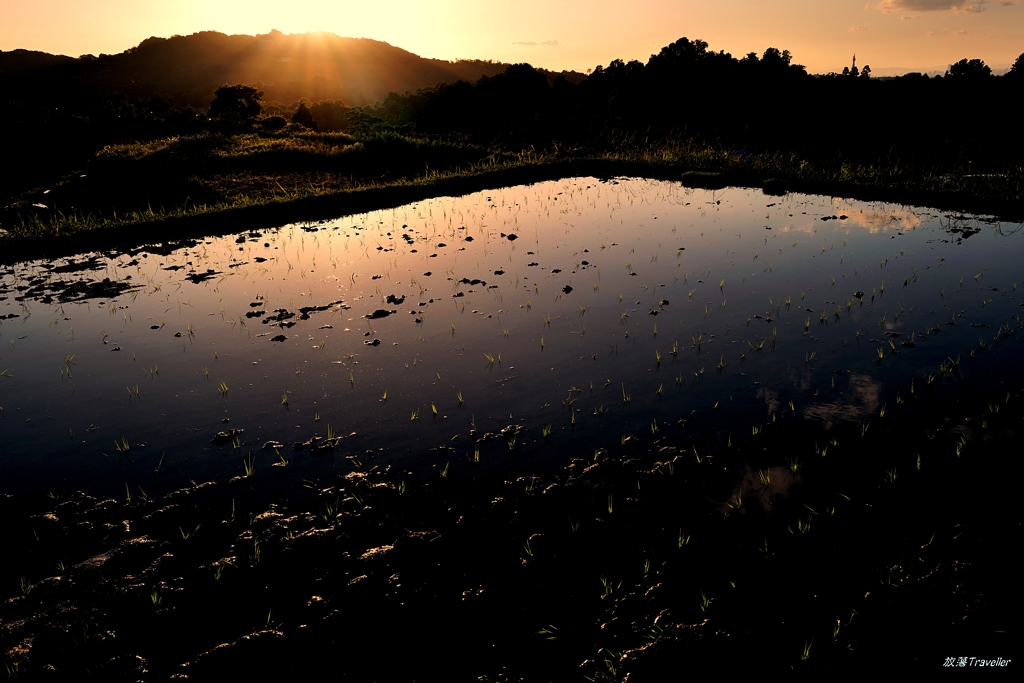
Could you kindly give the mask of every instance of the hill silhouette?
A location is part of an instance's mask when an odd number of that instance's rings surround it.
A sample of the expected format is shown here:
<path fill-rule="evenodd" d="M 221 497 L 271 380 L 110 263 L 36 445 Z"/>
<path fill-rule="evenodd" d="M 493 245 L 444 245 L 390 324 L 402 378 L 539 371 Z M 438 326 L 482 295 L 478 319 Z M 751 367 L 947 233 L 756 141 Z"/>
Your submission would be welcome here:
<path fill-rule="evenodd" d="M 33 84 L 45 83 L 48 89 L 63 82 L 98 93 L 119 93 L 130 97 L 159 96 L 174 104 L 206 108 L 215 90 L 226 83 L 245 83 L 260 87 L 268 101 L 288 102 L 304 97 L 314 100 L 339 99 L 351 106 L 367 105 L 383 99 L 391 92 L 405 92 L 463 80 L 471 82 L 503 72 L 509 64 L 484 60 L 449 61 L 424 58 L 384 42 L 363 38 L 348 38 L 329 33 L 284 34 L 276 30 L 264 35 L 228 35 L 212 31 L 168 38 L 151 37 L 121 54 L 73 58 L 23 50 L 0 52 L 0 74 L 12 79 L 11 85 L 33 89 Z M 583 74 L 566 74 L 581 81 Z"/>
<path fill-rule="evenodd" d="M 0 51 L 0 74 L 15 74 L 34 71 L 50 67 L 66 66 L 76 63 L 73 58 L 61 55 L 53 55 L 45 52 L 16 49 L 8 52 Z"/>
<path fill-rule="evenodd" d="M 22 132 L 11 140 L 8 153 L 20 170 L 6 179 L 9 193 L 83 166 L 96 150 L 108 144 L 199 132 L 216 90 L 227 84 L 239 83 L 254 86 L 264 93 L 263 104 L 277 110 L 294 110 L 301 98 L 338 103 L 351 107 L 372 105 L 392 93 L 414 92 L 460 81 L 472 82 L 503 73 L 509 65 L 487 60 L 444 60 L 424 58 L 384 42 L 363 38 L 348 38 L 329 33 L 285 34 L 275 30 L 263 35 L 229 35 L 212 31 L 167 38 L 152 37 L 117 55 L 85 55 L 75 58 L 22 49 L 0 52 L 0 126 Z M 560 75 L 575 83 L 583 80 L 585 75 L 568 71 Z M 544 72 L 551 82 L 560 74 Z"/>

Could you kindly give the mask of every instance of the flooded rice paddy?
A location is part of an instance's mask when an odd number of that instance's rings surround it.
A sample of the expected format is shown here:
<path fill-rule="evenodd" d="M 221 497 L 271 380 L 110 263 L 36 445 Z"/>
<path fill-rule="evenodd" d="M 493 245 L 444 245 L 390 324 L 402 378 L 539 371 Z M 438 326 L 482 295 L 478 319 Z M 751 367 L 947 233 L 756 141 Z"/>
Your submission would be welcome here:
<path fill-rule="evenodd" d="M 796 415 L 817 426 L 867 421 L 938 376 L 981 377 L 971 360 L 996 347 L 1019 313 L 1021 227 L 915 209 L 803 195 L 769 196 L 757 190 L 696 191 L 671 182 L 575 178 L 433 200 L 329 221 L 66 259 L 13 264 L 2 271 L 0 289 L 0 477 L 21 490 L 169 491 L 189 481 L 249 476 L 271 488 L 351 471 L 346 456 L 408 476 L 478 459 L 483 469 L 562 458 L 632 438 L 656 439 L 663 426 L 679 424 L 729 440 L 734 431 Z M 997 382 L 1019 380 L 1020 366 L 1005 353 Z"/>

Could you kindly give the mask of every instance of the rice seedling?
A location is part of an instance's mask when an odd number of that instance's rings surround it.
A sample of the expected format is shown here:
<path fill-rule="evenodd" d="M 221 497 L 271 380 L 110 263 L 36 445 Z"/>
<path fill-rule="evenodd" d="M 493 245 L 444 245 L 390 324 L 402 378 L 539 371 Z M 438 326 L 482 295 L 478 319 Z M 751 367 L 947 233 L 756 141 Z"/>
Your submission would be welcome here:
<path fill-rule="evenodd" d="M 247 458 L 243 458 L 243 464 L 245 475 L 245 477 L 252 477 L 255 471 L 255 466 L 254 459 L 251 452 Z"/>
<path fill-rule="evenodd" d="M 287 392 L 286 392 L 282 394 L 281 404 L 287 407 L 288 405 L 288 397 Z"/>
<path fill-rule="evenodd" d="M 182 540 L 186 541 L 193 537 L 198 530 L 201 526 L 201 524 L 197 524 L 192 531 L 188 532 L 184 532 L 183 528 L 179 524 L 179 530 Z"/>
<path fill-rule="evenodd" d="M 700 593 L 701 593 L 700 607 L 702 612 L 706 612 L 710 606 L 710 601 L 703 590 L 701 589 Z"/>
<path fill-rule="evenodd" d="M 807 520 L 805 521 L 799 518 L 797 520 L 797 531 L 800 535 L 804 535 L 810 532 L 811 526 L 811 520 L 813 515 L 813 511 L 812 514 L 809 514 Z M 791 527 L 790 529 L 790 533 L 794 533 Z"/>

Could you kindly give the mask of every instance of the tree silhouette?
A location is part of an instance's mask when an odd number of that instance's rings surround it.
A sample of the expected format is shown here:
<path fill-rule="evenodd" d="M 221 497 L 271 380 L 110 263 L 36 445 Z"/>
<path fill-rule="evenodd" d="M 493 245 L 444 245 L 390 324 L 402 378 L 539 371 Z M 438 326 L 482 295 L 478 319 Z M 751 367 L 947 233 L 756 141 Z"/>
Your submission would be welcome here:
<path fill-rule="evenodd" d="M 231 86 L 224 86 L 215 91 L 215 99 L 211 102 L 209 112 L 210 118 L 231 125 L 239 125 L 250 123 L 259 117 L 262 111 L 260 103 L 264 93 L 252 87 L 238 84 Z"/>
<path fill-rule="evenodd" d="M 321 131 L 339 131 L 344 129 L 348 120 L 349 109 L 342 101 L 335 101 L 325 100 L 312 105 L 309 109 L 313 119 Z"/>
<path fill-rule="evenodd" d="M 1023 53 L 1017 57 L 1017 58 L 1006 75 L 1019 80 L 1024 80 L 1024 53 Z"/>
<path fill-rule="evenodd" d="M 292 122 L 301 125 L 306 128 L 314 130 L 318 130 L 318 126 L 310 110 L 304 102 L 301 101 L 298 108 L 292 117 Z"/>
<path fill-rule="evenodd" d="M 986 65 L 983 60 L 977 59 L 973 59 L 969 60 L 965 58 L 951 65 L 944 75 L 948 78 L 952 78 L 975 81 L 984 79 L 991 76 L 991 68 Z"/>
<path fill-rule="evenodd" d="M 791 62 L 791 55 L 789 50 L 781 51 L 773 47 L 768 47 L 762 55 L 761 62 L 762 68 L 768 72 L 781 72 L 787 70 Z"/>

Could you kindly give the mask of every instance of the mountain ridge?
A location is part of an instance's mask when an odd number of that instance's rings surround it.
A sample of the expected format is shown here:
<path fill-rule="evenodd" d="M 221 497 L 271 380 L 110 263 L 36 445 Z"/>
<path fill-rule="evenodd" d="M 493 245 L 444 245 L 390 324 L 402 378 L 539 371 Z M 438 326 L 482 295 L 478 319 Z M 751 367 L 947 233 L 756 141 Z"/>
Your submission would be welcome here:
<path fill-rule="evenodd" d="M 266 34 L 249 35 L 204 31 L 185 36 L 151 37 L 119 54 L 75 58 L 28 50 L 0 51 L 0 76 L 27 84 L 38 78 L 65 80 L 102 92 L 160 96 L 181 105 L 205 108 L 219 86 L 230 83 L 253 85 L 264 91 L 266 101 L 290 102 L 305 97 L 312 100 L 339 99 L 351 106 L 364 106 L 384 99 L 391 92 L 410 92 L 460 80 L 471 82 L 503 72 L 510 64 L 481 60 L 444 60 L 421 57 L 406 50 L 375 39 L 342 37 L 325 31 L 289 35 L 276 30 Z M 562 72 L 573 81 L 583 80 L 584 74 Z M 544 71 L 551 79 L 560 74 Z"/>

